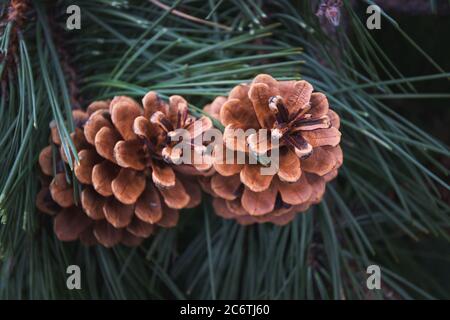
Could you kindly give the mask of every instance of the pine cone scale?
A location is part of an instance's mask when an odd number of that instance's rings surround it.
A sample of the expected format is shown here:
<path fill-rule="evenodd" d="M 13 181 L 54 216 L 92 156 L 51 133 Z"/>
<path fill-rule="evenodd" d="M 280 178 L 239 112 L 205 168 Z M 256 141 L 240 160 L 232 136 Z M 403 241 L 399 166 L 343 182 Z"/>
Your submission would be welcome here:
<path fill-rule="evenodd" d="M 271 183 L 274 176 L 272 175 L 263 175 L 261 172 L 262 166 L 258 164 L 245 164 L 243 169 L 240 173 L 240 178 L 241 182 L 245 184 L 249 189 L 255 192 L 261 192 L 268 189 Z"/>
<path fill-rule="evenodd" d="M 107 197 L 113 195 L 112 184 L 113 181 L 116 177 L 120 170 L 119 168 L 110 162 L 104 161 L 98 164 L 93 167 L 92 174 L 92 183 L 96 191 L 103 196 Z"/>
<path fill-rule="evenodd" d="M 136 171 L 131 169 L 121 168 L 118 175 L 116 177 L 111 183 L 111 188 L 115 198 L 124 204 L 134 204 L 145 189 L 146 180 L 145 176 L 143 172 Z"/>
<path fill-rule="evenodd" d="M 135 212 L 136 216 L 141 220 L 150 224 L 154 224 L 161 220 L 163 215 L 161 201 L 158 192 L 152 183 L 147 183 L 145 190 L 139 198 L 136 203 Z"/>
<path fill-rule="evenodd" d="M 120 141 L 120 137 L 119 133 L 115 130 L 107 126 L 100 129 L 95 135 L 94 142 L 95 148 L 98 154 L 102 157 L 114 163 L 118 162 L 117 161 L 115 155 L 114 148 L 116 144 Z"/>
<path fill-rule="evenodd" d="M 294 182 L 298 181 L 302 174 L 303 162 L 301 166 L 299 157 L 295 153 L 294 151 L 290 150 L 286 150 L 286 152 L 280 155 L 279 167 L 277 174 L 280 179 L 285 182 Z"/>
<path fill-rule="evenodd" d="M 108 222 L 116 228 L 123 228 L 129 225 L 133 217 L 134 213 L 134 205 L 128 205 L 121 202 L 117 200 L 113 197 L 109 197 L 105 202 L 103 206 L 103 212 L 105 217 Z"/>
<path fill-rule="evenodd" d="M 91 188 L 87 187 L 82 191 L 81 196 L 81 202 L 83 209 L 84 207 L 85 212 L 90 218 L 94 220 L 98 220 L 105 219 L 105 215 L 103 209 L 105 202 L 105 198 L 102 197 Z"/>

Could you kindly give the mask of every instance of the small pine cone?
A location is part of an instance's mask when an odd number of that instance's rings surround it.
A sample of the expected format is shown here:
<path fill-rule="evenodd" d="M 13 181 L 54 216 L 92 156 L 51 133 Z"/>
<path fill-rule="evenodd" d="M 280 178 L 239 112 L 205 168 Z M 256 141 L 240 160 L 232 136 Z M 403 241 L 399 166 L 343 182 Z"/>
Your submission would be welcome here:
<path fill-rule="evenodd" d="M 212 166 L 188 167 L 182 172 L 174 170 L 175 166 L 171 161 L 176 155 L 176 149 L 169 138 L 171 132 L 178 128 L 184 128 L 194 136 L 201 134 L 213 125 L 208 117 L 197 120 L 188 114 L 187 103 L 181 96 L 171 96 L 169 105 L 164 102 L 153 92 L 149 92 L 143 99 L 143 108 L 135 101 L 127 96 L 116 97 L 111 101 L 97 101 L 92 103 L 85 112 L 77 110 L 72 112 L 76 127 L 75 132 L 70 135 L 78 152 L 79 163 L 74 166 L 75 177 L 81 183 L 80 206 L 75 205 L 73 187 L 66 179 L 66 175 L 70 175 L 65 164 L 68 158 L 62 147 L 57 128 L 51 123 L 51 136 L 52 144 L 42 150 L 39 159 L 42 172 L 47 176 L 52 176 L 51 183 L 47 186 L 45 182 L 36 199 L 38 209 L 46 213 L 55 215 L 54 228 L 57 237 L 63 241 L 79 240 L 88 245 L 99 243 L 106 247 L 111 247 L 119 243 L 131 246 L 137 245 L 152 234 L 156 226 L 167 228 L 176 226 L 179 216 L 179 209 L 197 206 L 201 200 L 201 193 L 196 181 L 189 177 L 189 173 L 199 173 L 201 169 L 210 172 Z M 203 128 L 194 132 L 193 123 L 199 120 Z"/>
<path fill-rule="evenodd" d="M 339 144 L 341 135 L 339 131 L 340 121 L 339 116 L 329 108 L 327 98 L 323 93 L 313 92 L 313 87 L 307 81 L 278 81 L 268 75 L 262 74 L 256 77 L 250 85 L 242 84 L 235 87 L 230 93 L 227 99 L 220 97 L 204 108 L 212 117 L 216 117 L 225 127 L 223 137 L 223 145 L 216 145 L 214 166 L 216 173 L 211 177 L 202 177 L 201 184 L 204 190 L 214 196 L 213 204 L 217 214 L 225 218 L 235 219 L 242 224 L 249 224 L 257 222 L 268 222 L 283 225 L 291 221 L 297 212 L 305 211 L 312 205 L 320 202 L 325 191 L 326 183 L 335 178 L 343 161 L 343 154 Z M 260 170 L 269 164 L 264 162 L 264 155 L 269 155 L 278 147 L 279 159 L 276 174 L 263 175 Z M 251 158 L 259 160 L 255 165 L 247 161 L 243 164 L 227 162 L 225 156 L 227 151 L 233 153 L 236 160 L 240 153 L 247 160 Z M 256 133 L 251 134 L 243 141 L 236 138 L 234 129 L 255 129 Z M 259 135 L 261 129 L 267 129 L 267 136 Z M 279 138 L 279 145 L 273 145 L 274 137 Z"/>

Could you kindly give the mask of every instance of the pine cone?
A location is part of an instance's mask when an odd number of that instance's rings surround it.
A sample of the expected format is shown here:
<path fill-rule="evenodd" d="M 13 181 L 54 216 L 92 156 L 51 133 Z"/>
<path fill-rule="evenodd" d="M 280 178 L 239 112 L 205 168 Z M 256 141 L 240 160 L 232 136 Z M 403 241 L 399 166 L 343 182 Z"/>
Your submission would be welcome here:
<path fill-rule="evenodd" d="M 307 81 L 277 81 L 268 75 L 261 74 L 256 77 L 250 85 L 242 84 L 235 87 L 230 93 L 226 101 L 223 97 L 216 98 L 214 102 L 206 107 L 206 111 L 219 120 L 225 127 L 223 138 L 223 146 L 216 145 L 216 157 L 224 157 L 228 148 L 236 154 L 243 153 L 247 160 L 252 157 L 263 159 L 263 155 L 272 153 L 274 147 L 279 149 L 279 164 L 277 173 L 273 175 L 262 175 L 260 169 L 265 166 L 260 161 L 256 164 L 226 163 L 224 158 L 222 163 L 216 159 L 213 164 L 217 172 L 211 177 L 202 179 L 201 184 L 204 190 L 214 196 L 213 204 L 217 214 L 225 218 L 233 218 L 243 225 L 258 222 L 270 222 L 282 225 L 291 221 L 297 212 L 305 211 L 313 204 L 320 202 L 325 191 L 326 183 L 336 177 L 343 160 L 342 150 L 339 145 L 341 134 L 338 129 L 340 124 L 339 116 L 329 108 L 327 98 L 323 93 L 313 92 L 313 87 Z M 254 129 L 258 132 L 248 136 L 246 141 L 238 140 L 232 132 L 236 129 Z M 264 128 L 268 130 L 268 137 L 262 137 L 257 134 Z M 274 137 L 279 138 L 279 146 L 271 145 Z"/>
<path fill-rule="evenodd" d="M 73 111 L 76 128 L 71 136 L 78 153 L 79 162 L 74 167 L 75 176 L 81 184 L 81 205 L 75 205 L 73 186 L 67 182 L 66 175 L 71 175 L 64 162 L 68 161 L 67 156 L 62 147 L 57 128 L 51 123 L 52 144 L 43 149 L 39 158 L 41 169 L 45 175 L 54 177 L 48 187 L 44 185 L 37 197 L 37 207 L 42 211 L 56 216 L 54 222 L 54 230 L 58 238 L 64 242 L 79 239 L 86 244 L 100 243 L 106 247 L 112 247 L 120 242 L 132 246 L 137 245 L 144 239 L 151 235 L 156 225 L 167 228 L 176 226 L 179 215 L 178 209 L 194 207 L 201 202 L 201 192 L 195 182 L 186 173 L 202 173 L 195 167 L 179 172 L 175 170 L 172 160 L 180 156 L 169 137 L 176 128 L 185 128 L 191 133 L 193 138 L 212 126 L 210 119 L 205 117 L 197 120 L 188 114 L 187 102 L 181 96 L 171 96 L 169 106 L 159 98 L 155 92 L 149 92 L 143 99 L 143 108 L 135 101 L 127 96 L 116 97 L 111 101 L 96 101 L 87 108 L 87 112 Z M 195 121 L 200 121 L 202 130 L 193 130 Z M 209 171 L 209 167 L 202 165 L 199 169 Z"/>

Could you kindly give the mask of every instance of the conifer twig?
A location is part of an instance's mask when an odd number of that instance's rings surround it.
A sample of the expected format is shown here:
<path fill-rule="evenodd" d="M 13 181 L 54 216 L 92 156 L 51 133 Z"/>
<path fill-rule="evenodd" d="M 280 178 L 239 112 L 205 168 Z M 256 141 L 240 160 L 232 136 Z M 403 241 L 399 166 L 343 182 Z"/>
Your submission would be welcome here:
<path fill-rule="evenodd" d="M 189 20 L 194 22 L 217 27 L 227 31 L 231 31 L 233 29 L 229 27 L 222 24 L 217 23 L 205 20 L 189 15 L 178 10 L 172 10 L 171 13 L 182 18 Z M 159 7 L 165 10 L 170 10 L 170 7 L 164 4 L 157 0 L 149 0 L 150 2 Z"/>
<path fill-rule="evenodd" d="M 9 5 L 3 16 L 0 20 L 0 34 L 4 35 L 3 34 L 8 24 L 11 24 L 10 36 L 8 48 L 6 52 L 0 54 L 0 63 L 5 62 L 6 67 L 0 74 L 4 80 L 8 77 L 6 75 L 18 62 L 17 52 L 18 50 L 18 33 L 25 21 L 26 15 L 29 10 L 29 4 L 27 0 L 12 0 Z"/>

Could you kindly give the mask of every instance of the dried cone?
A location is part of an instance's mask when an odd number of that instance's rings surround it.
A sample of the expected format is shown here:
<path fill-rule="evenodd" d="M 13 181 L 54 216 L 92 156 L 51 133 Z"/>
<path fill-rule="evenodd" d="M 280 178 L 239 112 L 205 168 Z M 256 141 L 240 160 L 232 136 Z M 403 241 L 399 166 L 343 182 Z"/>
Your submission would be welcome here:
<path fill-rule="evenodd" d="M 269 75 L 261 74 L 256 77 L 250 85 L 242 84 L 235 87 L 230 93 L 227 99 L 220 97 L 204 108 L 210 115 L 217 118 L 224 125 L 223 146 L 215 146 L 219 152 L 223 147 L 222 154 L 216 151 L 216 157 L 223 157 L 228 149 L 237 154 L 244 154 L 245 158 L 256 157 L 261 159 L 275 148 L 279 149 L 279 162 L 277 174 L 261 175 L 261 168 L 265 166 L 259 162 L 255 164 L 220 163 L 217 158 L 214 164 L 217 173 L 211 177 L 202 179 L 202 188 L 214 196 L 213 203 L 217 214 L 225 218 L 235 219 L 242 224 L 249 224 L 257 222 L 270 222 L 281 225 L 288 223 L 294 218 L 296 213 L 307 210 L 311 205 L 320 202 L 325 191 L 326 183 L 336 177 L 343 160 L 342 150 L 339 145 L 341 134 L 338 129 L 340 124 L 339 116 L 330 108 L 326 97 L 323 93 L 314 92 L 311 84 L 305 81 L 277 81 Z M 245 141 L 237 141 L 233 133 L 234 129 L 255 129 L 257 134 L 250 134 Z M 267 137 L 257 135 L 260 129 L 267 129 L 268 133 Z M 279 138 L 279 145 L 271 145 L 274 137 Z"/>
<path fill-rule="evenodd" d="M 37 206 L 41 211 L 55 215 L 54 230 L 60 240 L 67 241 L 79 239 L 86 244 L 99 243 L 106 247 L 111 247 L 119 243 L 135 246 L 153 233 L 155 226 L 168 228 L 176 225 L 179 217 L 179 209 L 193 207 L 201 202 L 201 194 L 199 188 L 185 173 L 180 173 L 174 170 L 172 146 L 169 137 L 172 131 L 178 128 L 190 129 L 195 121 L 201 121 L 206 130 L 212 125 L 209 119 L 202 118 L 197 120 L 188 114 L 187 103 L 182 97 L 172 96 L 168 105 L 160 99 L 155 92 L 149 92 L 143 99 L 143 109 L 135 100 L 124 96 L 116 97 L 111 101 L 96 101 L 87 108 L 87 112 L 74 111 L 74 117 L 77 127 L 72 137 L 78 153 L 79 163 L 75 165 L 74 172 L 77 179 L 81 184 L 81 206 L 74 206 L 73 188 L 65 179 L 63 160 L 67 162 L 67 157 L 60 145 L 59 135 L 56 128 L 52 128 L 52 145 L 43 149 L 40 155 L 39 162 L 43 173 L 52 177 L 55 166 L 57 170 L 49 187 L 44 186 L 37 198 Z M 52 149 L 60 150 L 57 157 L 52 157 Z M 195 167 L 188 172 L 198 172 Z M 203 165 L 200 169 L 211 170 Z M 192 134 L 202 134 L 201 130 Z"/>

